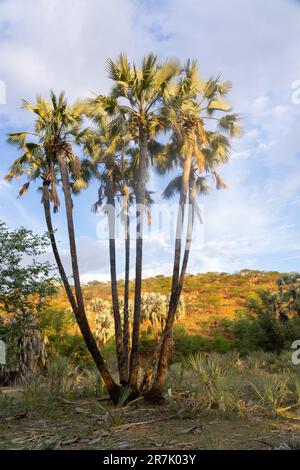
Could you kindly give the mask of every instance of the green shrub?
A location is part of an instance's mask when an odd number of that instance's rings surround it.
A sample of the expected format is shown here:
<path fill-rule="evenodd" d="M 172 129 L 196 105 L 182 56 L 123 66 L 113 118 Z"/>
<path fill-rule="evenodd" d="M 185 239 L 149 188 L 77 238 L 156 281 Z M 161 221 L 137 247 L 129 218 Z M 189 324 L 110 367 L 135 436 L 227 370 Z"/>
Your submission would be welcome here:
<path fill-rule="evenodd" d="M 156 344 L 156 341 L 153 336 L 151 327 L 150 329 L 149 327 L 148 329 L 141 332 L 140 347 L 140 352 L 143 354 L 149 354 L 154 352 Z"/>
<path fill-rule="evenodd" d="M 287 401 L 288 393 L 288 378 L 285 376 L 278 376 L 273 376 L 260 377 L 258 384 L 252 384 L 253 387 L 259 399 L 259 404 L 262 409 L 267 414 L 274 418 L 285 413 L 285 412 L 289 407 L 285 406 Z"/>
<path fill-rule="evenodd" d="M 49 342 L 51 346 L 50 354 L 50 358 L 58 356 L 68 357 L 69 361 L 74 365 L 89 367 L 93 366 L 93 361 L 87 348 L 82 336 L 78 334 L 72 334 L 66 333 L 62 335 L 58 334 L 54 334 L 49 337 Z"/>
<path fill-rule="evenodd" d="M 216 409 L 223 413 L 233 412 L 235 410 L 241 413 L 241 409 L 242 400 L 239 399 L 237 385 L 232 386 L 232 366 L 228 361 L 224 361 L 223 357 L 215 353 L 207 354 L 199 353 L 194 355 L 190 355 L 186 361 L 186 366 L 190 367 L 200 382 L 197 393 L 204 406 L 209 409 Z"/>
<path fill-rule="evenodd" d="M 226 353 L 233 350 L 234 348 L 234 344 L 230 341 L 222 336 L 218 336 L 220 335 L 217 336 L 216 335 L 211 343 L 211 350 L 221 353 Z"/>
<path fill-rule="evenodd" d="M 189 355 L 194 354 L 200 351 L 205 351 L 209 349 L 209 344 L 210 344 L 209 340 L 204 337 L 200 335 L 188 335 L 185 330 L 183 326 L 178 326 L 174 328 L 174 351 L 175 349 L 174 361 L 176 362 L 182 358 Z"/>
<path fill-rule="evenodd" d="M 243 354 L 257 350 L 262 350 L 268 352 L 274 352 L 278 354 L 285 350 L 289 349 L 293 341 L 300 337 L 300 318 L 293 318 L 285 322 L 283 322 L 274 316 L 274 314 L 268 311 L 263 311 L 254 316 L 253 314 L 245 313 L 241 315 L 238 319 L 232 322 L 232 331 L 235 338 L 234 346 Z"/>

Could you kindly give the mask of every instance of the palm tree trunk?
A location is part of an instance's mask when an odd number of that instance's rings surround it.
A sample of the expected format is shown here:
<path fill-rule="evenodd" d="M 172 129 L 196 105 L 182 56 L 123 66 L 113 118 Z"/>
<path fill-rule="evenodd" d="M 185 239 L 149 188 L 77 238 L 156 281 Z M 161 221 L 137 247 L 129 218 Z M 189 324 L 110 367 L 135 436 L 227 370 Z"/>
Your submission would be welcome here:
<path fill-rule="evenodd" d="M 69 241 L 75 289 L 78 309 L 74 312 L 81 332 L 87 347 L 100 373 L 107 388 L 109 394 L 113 402 L 117 404 L 119 397 L 119 388 L 114 381 L 98 348 L 94 337 L 90 329 L 86 315 L 82 293 L 79 272 L 76 245 L 73 218 L 73 212 L 71 195 L 68 170 L 64 155 L 62 152 L 58 157 L 58 161 L 61 175 L 65 202 Z"/>
<path fill-rule="evenodd" d="M 192 235 L 194 221 L 195 199 L 195 183 L 193 179 L 189 186 L 189 214 L 185 248 L 180 276 L 177 277 L 177 285 L 171 295 L 168 316 L 165 328 L 163 335 L 163 339 L 158 363 L 157 372 L 153 386 L 148 395 L 153 398 L 160 398 L 162 395 L 163 388 L 167 372 L 171 346 L 172 344 L 172 333 L 175 316 L 183 286 L 184 281 L 189 257 Z M 182 192 L 184 190 L 184 174 L 183 176 Z M 187 174 L 190 176 L 190 166 Z"/>
<path fill-rule="evenodd" d="M 187 233 L 185 248 L 180 277 L 177 294 L 177 307 L 179 302 L 185 278 L 188 263 L 189 259 L 190 251 L 192 240 L 192 236 L 194 224 L 195 216 L 196 191 L 195 178 L 190 178 L 189 197 L 189 213 Z"/>
<path fill-rule="evenodd" d="M 123 336 L 123 346 L 124 368 L 126 371 L 126 380 L 128 383 L 129 367 L 129 354 L 130 350 L 129 339 L 129 282 L 130 260 L 130 230 L 129 207 L 128 193 L 126 190 L 123 200 L 125 215 L 124 228 L 125 226 L 125 274 L 124 297 L 124 313 Z"/>
<path fill-rule="evenodd" d="M 124 366 L 122 328 L 119 308 L 118 287 L 117 283 L 116 262 L 115 230 L 115 201 L 111 182 L 108 178 L 107 185 L 108 218 L 109 232 L 109 244 L 110 266 L 111 283 L 112 303 L 114 319 L 115 332 L 115 336 L 118 366 L 120 382 L 122 384 L 126 384 L 126 374 Z"/>
<path fill-rule="evenodd" d="M 56 241 L 53 228 L 51 215 L 50 200 L 49 187 L 49 183 L 45 181 L 43 184 L 43 195 L 42 200 L 43 204 L 46 223 L 50 239 L 52 249 L 53 253 L 59 272 L 61 278 L 67 295 L 72 308 L 73 312 L 77 311 L 77 304 L 69 283 L 68 279 L 61 260 Z"/>
<path fill-rule="evenodd" d="M 137 387 L 139 363 L 140 335 L 141 298 L 142 278 L 142 264 L 143 242 L 143 220 L 145 204 L 145 190 L 147 174 L 148 144 L 148 139 L 147 132 L 140 128 L 140 155 L 137 173 L 136 188 L 136 257 L 135 276 L 135 288 L 134 311 L 134 315 L 132 339 L 132 345 L 130 367 L 130 385 L 133 392 L 137 394 Z"/>
<path fill-rule="evenodd" d="M 182 243 L 182 236 L 184 221 L 185 211 L 185 207 L 187 200 L 188 191 L 189 185 L 189 181 L 191 166 L 191 158 L 185 157 L 183 168 L 182 183 L 178 210 L 176 230 L 175 248 L 173 270 L 172 283 L 169 310 L 173 310 L 175 304 L 176 292 L 179 280 L 180 266 Z"/>
<path fill-rule="evenodd" d="M 140 392 L 146 394 L 144 393 L 148 392 L 151 386 L 155 368 L 157 364 L 157 360 L 160 354 L 161 349 L 164 335 L 162 331 L 162 334 L 157 343 L 156 346 L 155 350 L 152 356 L 151 362 L 144 374 L 140 387 Z"/>

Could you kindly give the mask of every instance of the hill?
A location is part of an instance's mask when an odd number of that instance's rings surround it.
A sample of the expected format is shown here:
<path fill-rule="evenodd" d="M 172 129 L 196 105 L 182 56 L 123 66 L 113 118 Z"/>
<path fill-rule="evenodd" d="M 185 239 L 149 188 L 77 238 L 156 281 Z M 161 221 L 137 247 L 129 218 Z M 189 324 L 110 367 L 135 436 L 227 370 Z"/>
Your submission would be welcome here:
<path fill-rule="evenodd" d="M 274 290 L 276 281 L 280 273 L 251 270 L 243 270 L 235 274 L 221 273 L 209 273 L 194 275 L 187 275 L 183 292 L 186 308 L 186 314 L 184 318 L 181 322 L 188 334 L 198 334 L 200 333 L 209 335 L 212 328 L 217 327 L 218 320 L 222 318 L 233 318 L 237 310 L 241 309 L 244 305 L 246 298 L 254 294 L 260 289 L 265 289 Z M 106 299 L 110 299 L 110 283 L 105 283 L 97 281 L 93 281 L 82 287 L 86 303 L 97 296 Z M 143 292 L 158 292 L 164 294 L 169 294 L 171 285 L 171 278 L 161 275 L 152 278 L 148 278 L 143 281 Z M 60 310 L 68 307 L 68 301 L 62 290 L 56 297 L 52 299 L 50 305 L 53 310 Z M 130 282 L 130 295 L 133 296 L 134 288 L 134 283 Z M 119 293 L 122 295 L 123 281 L 119 281 Z M 93 318 L 89 319 L 93 324 Z"/>

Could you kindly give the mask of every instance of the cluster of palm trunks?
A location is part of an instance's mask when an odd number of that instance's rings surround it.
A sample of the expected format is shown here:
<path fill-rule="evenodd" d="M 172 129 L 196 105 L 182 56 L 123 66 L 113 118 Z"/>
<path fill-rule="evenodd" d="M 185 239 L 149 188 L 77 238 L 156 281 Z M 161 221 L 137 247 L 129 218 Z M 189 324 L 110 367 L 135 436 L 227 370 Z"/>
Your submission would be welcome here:
<path fill-rule="evenodd" d="M 125 54 L 121 54 L 117 61 L 107 60 L 108 77 L 114 82 L 111 92 L 107 97 L 102 94 L 69 106 L 63 92 L 57 97 L 52 91 L 50 102 L 40 96 L 34 104 L 23 101 L 24 108 L 34 113 L 36 118 L 33 131 L 10 133 L 9 142 L 17 146 L 21 153 L 10 168 L 7 180 L 22 176 L 27 178 L 19 194 L 25 194 L 32 182 L 40 181 L 42 186 L 42 201 L 53 252 L 62 281 L 82 335 L 113 401 L 117 402 L 123 387 L 129 387 L 133 397 L 145 392 L 149 398 L 161 397 L 166 376 L 172 340 L 172 329 L 186 273 L 197 205 L 196 200 L 197 194 L 204 194 L 209 190 L 208 177 L 219 189 L 225 187 L 217 168 L 228 160 L 230 151 L 230 139 L 241 134 L 237 115 L 233 114 L 225 97 L 231 86 L 230 82 L 221 82 L 218 76 L 205 81 L 199 76 L 197 62 L 188 60 L 185 65 L 171 59 L 160 63 L 154 54 L 147 55 L 140 65 L 130 64 Z M 149 167 L 151 163 L 160 175 L 176 167 L 180 172 L 168 185 L 163 194 L 167 198 L 179 193 L 179 200 L 172 282 L 168 312 L 165 326 L 152 361 L 140 382 L 139 374 L 143 244 L 143 217 L 152 201 L 152 193 L 149 187 Z M 113 378 L 98 347 L 87 320 L 80 280 L 73 216 L 76 212 L 71 193 L 79 193 L 93 178 L 99 181 L 98 199 L 93 210 L 108 206 L 109 245 L 111 288 L 119 379 L 119 385 Z M 62 185 L 68 231 L 74 289 L 70 285 L 61 258 L 52 221 L 51 205 L 55 213 L 60 207 L 57 185 Z M 125 241 L 125 277 L 123 323 L 120 316 L 115 235 L 115 222 L 118 204 L 121 206 Z M 135 285 L 133 323 L 130 331 L 128 307 L 129 299 L 130 243 L 130 210 L 135 206 Z M 80 145 L 85 158 L 80 159 L 74 153 L 73 143 Z M 159 140 L 162 133 L 169 137 L 166 144 Z M 186 231 L 184 231 L 184 218 L 188 218 Z M 83 126 L 87 118 L 91 124 L 87 127 Z M 191 210 L 187 211 L 187 202 Z"/>

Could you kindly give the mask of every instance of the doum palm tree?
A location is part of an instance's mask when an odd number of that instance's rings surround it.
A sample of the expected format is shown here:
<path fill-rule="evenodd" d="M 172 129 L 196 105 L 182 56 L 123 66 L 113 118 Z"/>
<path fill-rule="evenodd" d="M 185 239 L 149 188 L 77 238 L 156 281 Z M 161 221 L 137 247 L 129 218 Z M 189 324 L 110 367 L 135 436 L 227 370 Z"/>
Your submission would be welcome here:
<path fill-rule="evenodd" d="M 51 239 L 53 252 L 66 290 L 79 327 L 88 349 L 94 361 L 100 372 L 112 400 L 116 403 L 119 397 L 119 388 L 113 379 L 97 346 L 95 339 L 90 329 L 86 315 L 80 280 L 73 217 L 73 207 L 71 194 L 70 171 L 70 166 L 76 178 L 80 176 L 80 160 L 73 152 L 72 144 L 79 142 L 84 133 L 81 128 L 84 105 L 79 102 L 69 107 L 63 92 L 57 97 L 51 91 L 51 98 L 49 102 L 39 97 L 33 106 L 24 100 L 23 107 L 36 115 L 34 133 L 22 132 L 9 134 L 8 142 L 15 144 L 24 152 L 23 156 L 15 161 L 11 169 L 8 179 L 18 176 L 18 172 L 26 173 L 29 166 L 29 180 L 21 190 L 21 195 L 25 192 L 31 180 L 37 179 L 41 176 L 43 180 L 43 200 L 47 225 Z M 75 299 L 72 293 L 64 271 L 55 241 L 49 208 L 50 200 L 58 207 L 58 201 L 55 195 L 55 186 L 58 181 L 56 174 L 59 174 L 64 196 L 73 276 L 75 291 Z M 30 134 L 34 139 L 34 143 L 28 143 L 27 139 Z M 33 151 L 32 158 L 28 153 L 28 144 Z M 52 189 L 51 198 L 47 190 L 50 184 Z M 33 158 L 38 154 L 39 160 L 33 162 Z M 35 165 L 40 165 L 41 172 L 37 169 Z M 44 177 L 49 174 L 51 179 Z"/>
<path fill-rule="evenodd" d="M 119 300 L 117 278 L 116 247 L 116 198 L 120 196 L 125 168 L 124 157 L 129 140 L 125 133 L 114 136 L 109 127 L 109 116 L 101 110 L 100 113 L 92 100 L 88 100 L 88 116 L 92 118 L 97 127 L 95 131 L 89 130 L 85 135 L 83 148 L 89 158 L 82 162 L 81 184 L 79 190 L 87 185 L 92 177 L 96 178 L 99 183 L 97 202 L 92 206 L 92 211 L 97 212 L 104 209 L 108 217 L 110 270 L 111 284 L 112 304 L 114 317 L 116 348 L 120 383 L 125 386 L 128 382 L 128 366 L 123 348 L 127 349 L 127 342 L 125 337 L 128 328 L 125 324 L 122 331 L 121 319 L 119 305 Z M 127 315 L 124 315 L 124 324 L 127 320 Z M 125 306 L 125 311 L 129 308 Z"/>
<path fill-rule="evenodd" d="M 221 180 L 215 170 L 216 166 L 226 162 L 229 157 L 230 143 L 227 136 L 222 133 L 224 131 L 231 137 L 240 135 L 241 130 L 237 122 L 239 118 L 234 114 L 229 114 L 231 107 L 224 98 L 232 85 L 228 82 L 220 82 L 219 77 L 215 79 L 210 79 L 206 82 L 199 77 L 197 63 L 188 61 L 182 72 L 178 93 L 174 105 L 166 110 L 171 114 L 169 121 L 174 123 L 172 141 L 169 147 L 170 153 L 174 159 L 174 146 L 175 148 L 175 159 L 180 160 L 183 168 L 181 179 L 180 193 L 177 222 L 173 271 L 170 303 L 167 321 L 162 337 L 156 375 L 151 389 L 148 396 L 154 398 L 161 398 L 169 361 L 173 324 L 184 281 L 189 255 L 192 236 L 192 230 L 194 218 L 195 198 L 195 191 L 193 179 L 193 165 L 195 163 L 200 173 L 207 170 L 213 173 L 217 181 L 222 186 Z M 185 245 L 185 251 L 181 267 L 181 261 L 185 207 L 188 200 L 191 208 Z M 163 153 L 163 164 L 168 152 L 168 145 Z M 212 130 L 212 122 L 216 122 L 216 128 Z M 214 113 L 218 113 L 217 118 Z"/>
<path fill-rule="evenodd" d="M 102 95 L 95 99 L 95 105 L 103 106 L 113 117 L 111 127 L 118 133 L 120 122 L 123 127 L 124 119 L 132 139 L 136 143 L 139 149 L 139 154 L 134 185 L 136 205 L 136 245 L 135 278 L 134 319 L 133 325 L 129 383 L 134 394 L 138 392 L 138 379 L 140 336 L 141 307 L 142 271 L 143 239 L 143 219 L 145 210 L 146 184 L 148 177 L 149 151 L 149 141 L 159 132 L 168 128 L 164 109 L 176 91 L 173 82 L 179 71 L 178 62 L 170 61 L 159 64 L 155 55 L 150 54 L 144 58 L 140 67 L 130 64 L 125 54 L 121 54 L 117 61 L 108 60 L 107 65 L 109 76 L 114 82 L 112 92 L 104 107 Z"/>

